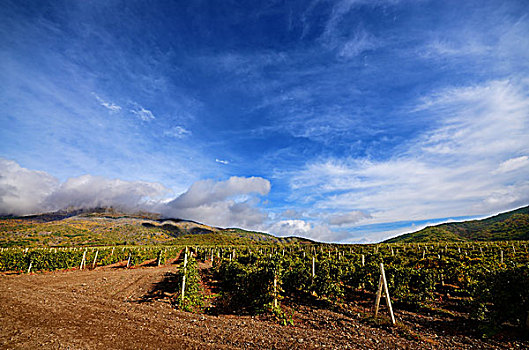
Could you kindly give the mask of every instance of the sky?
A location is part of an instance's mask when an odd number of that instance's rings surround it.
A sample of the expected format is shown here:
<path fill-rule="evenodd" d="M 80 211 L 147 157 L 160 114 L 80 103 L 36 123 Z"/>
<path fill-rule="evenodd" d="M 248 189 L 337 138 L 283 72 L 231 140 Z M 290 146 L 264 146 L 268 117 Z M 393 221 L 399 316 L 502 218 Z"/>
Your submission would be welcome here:
<path fill-rule="evenodd" d="M 1 0 L 0 15 L 0 213 L 20 215 L 70 208 L 113 206 L 129 210 L 149 210 L 210 225 L 266 231 L 281 236 L 295 235 L 327 242 L 356 243 L 375 242 L 437 223 L 486 216 L 529 204 L 529 2 L 502 0 L 430 1 L 424 0 L 170 1 L 64 0 L 47 1 Z"/>

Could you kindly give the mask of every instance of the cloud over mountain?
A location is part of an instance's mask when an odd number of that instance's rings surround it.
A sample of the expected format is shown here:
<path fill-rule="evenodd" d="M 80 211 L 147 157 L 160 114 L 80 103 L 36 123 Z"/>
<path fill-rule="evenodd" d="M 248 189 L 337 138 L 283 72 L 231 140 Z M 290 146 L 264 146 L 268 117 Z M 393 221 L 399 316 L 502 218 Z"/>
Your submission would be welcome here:
<path fill-rule="evenodd" d="M 170 193 L 169 189 L 161 184 L 141 181 L 127 181 L 88 175 L 70 178 L 63 182 L 45 172 L 27 169 L 12 161 L 0 158 L 0 214 L 26 215 L 69 208 L 115 207 L 127 210 L 153 210 L 168 216 L 194 220 L 217 226 L 255 227 L 262 224 L 268 217 L 258 207 L 258 200 L 255 195 L 268 195 L 271 186 L 268 180 L 258 177 L 232 177 L 224 181 L 204 180 L 198 181 L 191 185 L 189 189 L 174 199 L 167 201 L 166 196 Z"/>
<path fill-rule="evenodd" d="M 169 190 L 161 184 L 138 181 L 126 181 L 118 179 L 107 179 L 102 177 L 87 175 L 71 178 L 62 183 L 56 178 L 45 172 L 32 170 L 21 167 L 16 162 L 0 158 L 0 214 L 6 214 L 23 215 L 63 209 L 70 207 L 79 208 L 87 208 L 111 206 L 132 210 L 147 207 Z"/>

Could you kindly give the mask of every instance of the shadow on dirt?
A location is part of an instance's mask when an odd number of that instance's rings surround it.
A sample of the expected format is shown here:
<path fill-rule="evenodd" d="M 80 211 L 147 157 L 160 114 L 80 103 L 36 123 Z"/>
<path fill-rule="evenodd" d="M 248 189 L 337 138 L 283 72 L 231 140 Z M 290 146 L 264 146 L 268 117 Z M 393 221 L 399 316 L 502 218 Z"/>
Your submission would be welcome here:
<path fill-rule="evenodd" d="M 170 272 L 166 273 L 161 281 L 154 284 L 153 288 L 146 294 L 141 297 L 137 302 L 140 303 L 151 302 L 157 300 L 169 299 L 173 298 L 177 291 L 179 283 L 179 279 L 178 274 Z"/>

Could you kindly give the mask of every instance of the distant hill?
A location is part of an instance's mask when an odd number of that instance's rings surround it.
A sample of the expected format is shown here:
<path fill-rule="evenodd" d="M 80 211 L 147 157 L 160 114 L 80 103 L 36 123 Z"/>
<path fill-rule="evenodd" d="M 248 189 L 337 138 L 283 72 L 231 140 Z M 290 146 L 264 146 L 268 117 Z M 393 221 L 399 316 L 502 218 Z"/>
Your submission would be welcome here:
<path fill-rule="evenodd" d="M 447 223 L 434 226 L 430 226 L 416 232 L 404 234 L 384 241 L 386 243 L 409 242 L 428 242 L 451 241 L 492 241 L 515 240 L 529 240 L 529 205 L 515 210 L 503 213 L 481 220 L 473 220 L 461 222 Z"/>
<path fill-rule="evenodd" d="M 311 240 L 295 237 L 277 237 L 266 233 L 249 231 L 235 228 L 222 228 L 214 227 L 188 220 L 169 218 L 164 218 L 155 213 L 140 212 L 131 214 L 118 211 L 111 208 L 96 208 L 94 209 L 67 210 L 51 213 L 18 217 L 11 216 L 0 218 L 0 247 L 21 246 L 25 247 L 44 246 L 68 246 L 133 245 L 180 244 L 192 245 L 196 244 L 229 245 L 233 244 L 306 243 L 311 243 Z"/>

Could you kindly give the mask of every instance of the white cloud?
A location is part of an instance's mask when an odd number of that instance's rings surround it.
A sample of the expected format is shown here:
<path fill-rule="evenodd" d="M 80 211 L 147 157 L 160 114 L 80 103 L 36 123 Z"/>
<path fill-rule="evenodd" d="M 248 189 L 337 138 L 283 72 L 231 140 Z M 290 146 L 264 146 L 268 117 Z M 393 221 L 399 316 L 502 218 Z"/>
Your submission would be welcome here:
<path fill-rule="evenodd" d="M 13 161 L 0 158 L 0 214 L 13 214 L 17 215 L 35 213 L 41 211 L 45 200 L 59 185 L 59 180 L 45 172 L 30 170 L 22 167 Z"/>
<path fill-rule="evenodd" d="M 151 205 L 163 195 L 167 193 L 168 189 L 161 184 L 138 181 L 126 181 L 118 179 L 108 179 L 101 177 L 89 175 L 85 175 L 69 179 L 63 183 L 52 193 L 45 200 L 45 207 L 50 208 L 59 209 L 65 207 L 86 208 L 111 206 L 126 209 L 139 209 Z"/>
<path fill-rule="evenodd" d="M 339 51 L 339 56 L 346 58 L 351 58 L 357 56 L 365 51 L 374 49 L 378 47 L 377 41 L 374 36 L 370 34 L 364 30 L 359 30 L 355 32 L 352 38 L 349 39 L 344 43 Z"/>
<path fill-rule="evenodd" d="M 195 206 L 179 208 L 175 208 L 170 204 L 157 207 L 157 211 L 161 212 L 164 216 L 188 219 L 214 226 L 223 227 L 239 227 L 249 229 L 256 229 L 260 227 L 267 218 L 267 215 L 257 207 L 258 201 L 250 199 L 239 201 L 229 199 L 225 199 L 217 202 L 205 203 Z"/>
<path fill-rule="evenodd" d="M 229 163 L 229 161 L 220 159 L 215 159 L 216 162 L 221 164 L 228 165 Z"/>
<path fill-rule="evenodd" d="M 31 170 L 21 167 L 15 162 L 0 158 L 0 214 L 25 215 L 59 210 L 66 208 L 88 208 L 112 206 L 124 210 L 146 210 L 157 211 L 165 215 L 198 221 L 206 224 L 225 227 L 259 228 L 269 217 L 258 208 L 259 200 L 252 195 L 267 195 L 270 190 L 270 181 L 257 177 L 232 177 L 225 181 L 204 180 L 195 182 L 187 191 L 173 200 L 167 201 L 164 197 L 170 190 L 158 183 L 112 179 L 89 175 L 70 178 L 61 183 L 58 179 L 45 172 Z"/>
<path fill-rule="evenodd" d="M 180 139 L 190 135 L 192 134 L 191 131 L 188 130 L 181 126 L 176 126 L 172 128 L 164 131 L 164 135 Z"/>
<path fill-rule="evenodd" d="M 323 242 L 333 242 L 342 241 L 348 237 L 349 233 L 345 231 L 334 231 L 324 224 L 315 223 L 297 219 L 292 219 L 288 220 L 283 220 L 275 222 L 261 229 L 264 231 L 269 232 L 277 236 L 296 236 L 303 237 Z"/>
<path fill-rule="evenodd" d="M 466 56 L 481 55 L 490 53 L 493 48 L 475 40 L 477 38 L 473 37 L 471 38 L 464 38 L 467 40 L 461 40 L 457 42 L 446 40 L 435 39 L 427 44 L 420 50 L 419 54 L 424 57 L 429 59 L 433 58 L 437 58 L 445 56 Z"/>
<path fill-rule="evenodd" d="M 140 106 L 137 106 L 136 108 L 129 110 L 133 113 L 141 119 L 141 120 L 146 121 L 150 121 L 155 119 L 155 117 L 151 111 L 144 108 Z"/>
<path fill-rule="evenodd" d="M 96 94 L 97 93 L 92 92 L 92 93 L 96 99 L 100 104 L 111 112 L 117 112 L 121 110 L 121 108 L 119 105 L 113 104 L 115 103 L 105 101 Z"/>
<path fill-rule="evenodd" d="M 329 224 L 339 226 L 355 224 L 365 219 L 371 218 L 371 215 L 368 214 L 361 211 L 351 211 L 346 213 L 340 214 L 334 214 L 329 216 L 328 220 Z"/>
<path fill-rule="evenodd" d="M 137 209 L 151 205 L 163 195 L 169 191 L 162 184 L 136 181 L 125 181 L 117 179 L 109 179 L 88 175 L 71 178 L 62 183 L 56 178 L 45 172 L 26 169 L 21 167 L 15 162 L 0 158 L 0 213 L 5 214 L 24 215 L 63 209 L 68 207 L 81 208 L 89 208 L 103 206 L 112 206 L 127 209 Z"/>
<path fill-rule="evenodd" d="M 278 236 L 306 236 L 314 228 L 311 224 L 303 220 L 289 220 L 283 220 L 276 222 L 267 229 L 274 234 Z"/>
<path fill-rule="evenodd" d="M 412 113 L 424 114 L 439 121 L 435 126 L 410 140 L 405 150 L 391 158 L 379 161 L 366 159 L 330 159 L 308 163 L 303 171 L 292 174 L 290 181 L 292 192 L 289 200 L 301 202 L 327 212 L 340 211 L 360 211 L 371 214 L 372 218 L 365 220 L 368 224 L 472 215 L 485 215 L 529 204 L 529 180 L 522 170 L 528 163 L 527 156 L 515 156 L 528 153 L 529 147 L 529 97 L 527 86 L 523 83 L 510 81 L 491 81 L 481 85 L 450 88 L 426 96 Z M 335 223 L 345 218 L 337 217 Z"/>
<path fill-rule="evenodd" d="M 529 157 L 527 156 L 519 156 L 521 157 L 512 158 L 505 161 L 500 164 L 498 168 L 495 172 L 492 173 L 496 174 L 499 174 L 508 172 L 520 169 L 525 167 L 529 165 Z"/>
<path fill-rule="evenodd" d="M 221 201 L 231 197 L 255 193 L 262 195 L 268 194 L 271 187 L 269 181 L 263 178 L 257 177 L 250 177 L 248 178 L 234 176 L 225 181 L 216 182 L 212 180 L 203 180 L 195 182 L 187 191 L 172 201 L 167 204 L 174 209 L 192 208 Z"/>
<path fill-rule="evenodd" d="M 251 196 L 256 194 L 265 195 L 270 192 L 270 182 L 264 178 L 256 177 L 232 177 L 225 181 L 201 180 L 196 182 L 185 192 L 173 200 L 158 208 L 164 215 L 184 218 L 198 221 L 212 225 L 225 227 L 230 226 L 236 226 L 248 228 L 254 228 L 266 221 L 267 215 L 257 208 L 258 200 Z"/>

